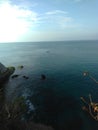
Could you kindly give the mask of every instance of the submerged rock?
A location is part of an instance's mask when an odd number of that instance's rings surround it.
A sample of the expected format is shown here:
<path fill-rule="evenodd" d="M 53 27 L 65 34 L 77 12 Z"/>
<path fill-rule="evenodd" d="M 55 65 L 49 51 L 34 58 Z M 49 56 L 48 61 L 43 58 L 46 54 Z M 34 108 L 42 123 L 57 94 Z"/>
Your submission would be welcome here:
<path fill-rule="evenodd" d="M 42 81 L 43 80 L 47 79 L 46 78 L 46 77 L 43 73 L 41 76 Z"/>
<path fill-rule="evenodd" d="M 0 83 L 2 83 L 10 77 L 10 74 L 11 76 L 14 72 L 15 71 L 15 67 L 5 67 L 1 62 L 0 65 Z"/>

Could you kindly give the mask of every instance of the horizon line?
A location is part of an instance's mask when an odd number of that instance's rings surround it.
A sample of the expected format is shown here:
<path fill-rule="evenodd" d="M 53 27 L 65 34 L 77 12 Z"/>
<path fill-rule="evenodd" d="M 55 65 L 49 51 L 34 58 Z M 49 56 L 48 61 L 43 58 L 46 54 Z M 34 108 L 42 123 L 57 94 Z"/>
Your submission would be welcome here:
<path fill-rule="evenodd" d="M 45 40 L 47 41 L 20 41 L 14 42 L 16 41 L 11 42 L 13 41 L 9 42 L 0 42 L 0 44 L 3 43 L 32 43 L 37 42 L 35 43 L 42 42 L 64 42 L 77 41 L 98 41 L 98 39 L 93 39 L 87 40 L 88 39 L 84 40 L 61 40 L 55 41 L 57 40 L 49 41 Z"/>

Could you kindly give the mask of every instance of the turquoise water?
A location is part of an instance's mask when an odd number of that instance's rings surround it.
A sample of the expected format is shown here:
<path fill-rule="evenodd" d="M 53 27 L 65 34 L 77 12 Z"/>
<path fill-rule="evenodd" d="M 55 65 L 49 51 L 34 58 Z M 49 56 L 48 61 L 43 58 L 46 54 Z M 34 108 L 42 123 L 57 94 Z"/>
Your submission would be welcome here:
<path fill-rule="evenodd" d="M 65 42 L 46 42 L 24 43 L 0 43 L 0 62 L 7 66 L 15 66 L 16 68 L 15 74 L 19 74 L 20 76 L 14 79 L 10 78 L 9 81 L 5 84 L 6 100 L 10 101 L 18 96 L 24 96 L 29 109 L 27 115 L 29 116 L 34 115 L 34 122 L 40 122 L 49 125 L 53 126 L 57 130 L 98 130 L 98 123 L 91 118 L 88 113 L 84 112 L 81 108 L 83 104 L 80 99 L 81 96 L 85 97 L 88 101 L 89 92 L 92 96 L 94 101 L 98 103 L 98 84 L 94 83 L 89 77 L 84 77 L 83 74 L 84 71 L 88 71 L 98 80 L 98 41 L 67 41 Z M 41 80 L 41 74 L 46 74 L 46 80 Z M 19 65 L 23 65 L 24 67 L 21 71 L 18 67 Z M 23 74 L 30 78 L 27 80 L 23 78 Z"/>

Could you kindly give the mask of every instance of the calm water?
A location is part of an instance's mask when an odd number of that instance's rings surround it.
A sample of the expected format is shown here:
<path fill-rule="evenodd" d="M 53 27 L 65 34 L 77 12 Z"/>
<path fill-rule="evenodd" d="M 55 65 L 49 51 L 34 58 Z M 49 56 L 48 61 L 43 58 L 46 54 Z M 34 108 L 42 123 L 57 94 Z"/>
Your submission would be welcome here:
<path fill-rule="evenodd" d="M 98 130 L 98 123 L 91 118 L 88 113 L 84 112 L 81 108 L 83 105 L 80 99 L 81 96 L 85 97 L 88 101 L 88 94 L 90 93 L 92 96 L 94 101 L 98 103 L 98 84 L 94 83 L 89 77 L 84 77 L 83 74 L 84 71 L 89 71 L 97 80 L 98 78 L 98 41 L 70 41 L 68 42 L 49 42 L 27 43 L 0 43 L 0 62 L 7 66 L 15 66 L 16 68 L 15 74 L 19 74 L 20 76 L 14 79 L 10 78 L 8 84 L 7 82 L 5 86 L 6 94 L 7 101 L 10 101 L 15 98 L 19 96 L 24 96 L 28 107 L 28 114 L 27 112 L 28 118 L 32 114 L 36 122 L 40 122 L 52 126 L 57 130 Z M 46 80 L 40 80 L 41 73 L 46 75 Z M 18 67 L 19 65 L 23 65 L 24 67 L 21 71 Z M 23 78 L 24 75 L 30 78 L 27 80 Z"/>

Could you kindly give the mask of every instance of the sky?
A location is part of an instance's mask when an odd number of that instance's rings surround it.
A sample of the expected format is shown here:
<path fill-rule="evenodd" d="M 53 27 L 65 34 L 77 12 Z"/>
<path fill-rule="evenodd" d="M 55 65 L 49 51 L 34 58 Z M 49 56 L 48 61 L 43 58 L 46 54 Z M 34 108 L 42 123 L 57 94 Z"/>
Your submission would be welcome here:
<path fill-rule="evenodd" d="M 26 42 L 31 41 L 29 42 L 38 41 L 52 41 L 81 40 L 98 40 L 98 0 L 0 0 L 0 42 Z"/>

